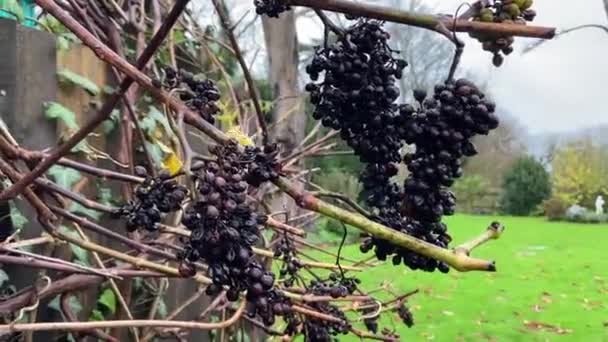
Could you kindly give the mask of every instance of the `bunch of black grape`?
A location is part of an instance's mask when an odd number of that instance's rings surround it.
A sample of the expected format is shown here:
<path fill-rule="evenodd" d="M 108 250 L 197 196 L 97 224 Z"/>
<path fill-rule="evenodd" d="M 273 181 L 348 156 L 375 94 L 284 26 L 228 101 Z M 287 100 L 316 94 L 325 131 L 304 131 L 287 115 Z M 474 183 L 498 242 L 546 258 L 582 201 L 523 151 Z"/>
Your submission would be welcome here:
<path fill-rule="evenodd" d="M 315 311 L 332 316 L 339 319 L 339 322 L 331 322 L 308 316 L 304 323 L 304 333 L 306 341 L 334 341 L 338 335 L 348 333 L 351 327 L 344 312 L 337 307 L 327 302 L 313 302 L 309 304 Z M 334 281 L 333 285 L 329 281 L 311 281 L 311 287 L 308 292 L 318 296 L 332 296 L 332 292 L 335 292 L 337 287 Z"/>
<path fill-rule="evenodd" d="M 304 323 L 304 333 L 306 341 L 311 341 L 328 342 L 337 340 L 336 337 L 341 334 L 347 334 L 351 327 L 343 311 L 338 308 L 337 307 L 326 302 L 315 302 L 310 305 L 315 311 L 332 316 L 341 320 L 338 322 L 322 320 L 314 317 L 307 317 Z"/>
<path fill-rule="evenodd" d="M 354 293 L 357 288 L 357 286 L 360 282 L 360 280 L 356 278 L 352 278 L 342 277 L 335 273 L 331 273 L 327 280 L 315 280 L 311 281 L 310 292 L 315 295 L 320 296 L 324 296 L 328 295 L 334 298 L 338 298 L 345 297 Z"/>
<path fill-rule="evenodd" d="M 378 332 L 378 318 L 379 320 L 378 304 L 374 301 L 368 301 L 362 303 L 363 307 L 360 312 L 366 317 L 362 320 L 367 330 L 375 334 Z"/>
<path fill-rule="evenodd" d="M 270 17 L 278 18 L 280 14 L 291 9 L 288 5 L 283 4 L 283 1 L 279 0 L 254 0 L 254 5 L 256 9 L 256 13 L 259 15 L 266 15 Z"/>
<path fill-rule="evenodd" d="M 339 130 L 342 138 L 349 144 L 362 161 L 383 163 L 392 161 L 397 162 L 401 159 L 398 152 L 401 145 L 397 124 L 398 111 L 395 102 L 399 95 L 399 91 L 395 84 L 407 64 L 404 60 L 393 58 L 394 51 L 386 44 L 390 36 L 382 27 L 382 22 L 362 18 L 342 33 L 332 45 L 317 49 L 310 65 L 306 69 L 312 80 L 317 81 L 322 76 L 321 81 L 309 83 L 305 88 L 310 94 L 310 101 L 316 106 L 312 117 L 322 122 L 324 126 Z"/>
<path fill-rule="evenodd" d="M 293 286 L 296 279 L 299 271 L 303 266 L 301 262 L 295 257 L 295 247 L 287 236 L 281 238 L 278 242 L 274 251 L 275 258 L 281 258 L 282 262 L 282 265 L 279 273 L 281 278 L 284 279 L 283 286 L 289 287 Z"/>
<path fill-rule="evenodd" d="M 406 230 L 412 235 L 435 245 L 445 248 L 451 240 L 446 225 L 440 222 L 443 215 L 453 215 L 455 205 L 455 197 L 448 187 L 452 185 L 455 178 L 461 177 L 461 158 L 474 155 L 476 151 L 470 139 L 479 134 L 484 135 L 498 126 L 498 119 L 494 114 L 495 104 L 487 99 L 483 93 L 471 82 L 463 79 L 436 85 L 433 97 L 428 97 L 424 91 L 415 91 L 414 95 L 419 104 L 418 109 L 410 105 L 401 106 L 401 121 L 407 132 L 405 139 L 406 143 L 415 145 L 416 151 L 403 157 L 410 173 L 404 183 L 404 197 L 401 210 L 408 218 Z M 436 267 L 443 272 L 448 270 L 447 265 L 423 258 L 412 260 L 404 258 L 404 262 L 411 267 L 432 271 Z"/>
<path fill-rule="evenodd" d="M 181 70 L 177 71 L 169 66 L 164 67 L 165 75 L 165 82 L 167 87 L 171 89 L 180 89 L 180 99 L 185 102 L 188 107 L 200 114 L 203 119 L 213 124 L 215 121 L 214 117 L 220 110 L 216 103 L 221 98 L 220 93 L 214 82 L 208 79 L 202 80 L 197 78 L 189 72 Z"/>
<path fill-rule="evenodd" d="M 413 316 L 410 310 L 406 305 L 402 303 L 398 308 L 397 311 L 398 315 L 402 321 L 406 326 L 410 328 L 414 325 L 414 321 Z"/>
<path fill-rule="evenodd" d="M 197 199 L 185 212 L 182 223 L 191 231 L 191 235 L 180 257 L 185 265 L 192 264 L 199 260 L 205 261 L 209 268 L 209 275 L 213 282 L 206 290 L 207 295 L 217 295 L 223 287 L 227 287 L 226 297 L 230 301 L 236 301 L 242 292 L 247 291 L 246 297 L 248 302 L 247 313 L 251 316 L 260 316 L 265 325 L 272 325 L 277 315 L 283 316 L 291 314 L 290 302 L 274 289 L 275 277 L 273 273 L 265 270 L 260 262 L 254 258 L 252 247 L 259 239 L 259 230 L 268 218 L 257 213 L 254 206 L 247 200 L 247 192 L 249 185 L 245 179 L 251 165 L 255 164 L 255 150 L 247 152 L 240 151 L 237 141 L 231 141 L 224 145 L 213 146 L 208 150 L 217 157 L 215 161 L 206 161 L 194 176 L 198 193 Z M 179 269 L 192 269 L 187 266 L 183 266 Z"/>
<path fill-rule="evenodd" d="M 157 224 L 161 221 L 163 215 L 170 212 L 180 209 L 183 202 L 188 192 L 185 187 L 177 183 L 166 170 L 161 171 L 157 177 L 153 177 L 147 174 L 146 169 L 142 166 L 135 166 L 135 174 L 140 177 L 144 177 L 144 181 L 135 188 L 134 198 L 118 210 L 116 214 L 127 219 L 127 230 L 132 231 L 143 228 L 149 231 L 156 231 L 158 228 Z"/>
<path fill-rule="evenodd" d="M 534 0 L 497 0 L 487 4 L 489 5 L 481 9 L 473 19 L 474 21 L 504 23 L 520 25 L 526 25 L 526 22 L 535 20 L 536 12 L 531 7 Z M 494 65 L 498 67 L 502 64 L 504 59 L 503 55 L 508 55 L 513 52 L 513 46 L 514 38 L 511 36 L 498 36 L 494 34 L 474 32 L 470 32 L 470 36 L 480 41 L 484 50 L 490 52 L 494 55 L 493 60 Z"/>
<path fill-rule="evenodd" d="M 247 171 L 245 176 L 245 180 L 254 187 L 259 187 L 262 183 L 275 180 L 279 177 L 281 166 L 278 157 L 280 150 L 278 144 L 274 143 L 265 145 L 263 148 L 249 146 L 245 147 L 244 156 L 242 162 L 247 164 Z"/>
<path fill-rule="evenodd" d="M 259 226 L 264 224 L 267 219 L 265 215 L 259 215 L 247 200 L 248 183 L 244 179 L 244 169 L 240 163 L 240 154 L 234 143 L 227 146 L 216 146 L 209 150 L 218 157 L 216 161 L 209 161 L 194 175 L 199 197 L 185 212 L 182 222 L 192 233 L 182 257 L 187 262 L 192 263 L 202 258 L 207 263 L 215 286 L 210 286 L 210 293 L 222 286 L 228 286 L 230 299 L 236 300 L 238 294 L 250 285 L 244 272 L 252 272 L 252 280 L 259 280 L 260 288 L 271 288 L 274 281 L 273 276 L 258 274 L 258 268 L 252 265 L 252 246 L 259 240 Z"/>
<path fill-rule="evenodd" d="M 471 82 L 465 79 L 461 79 L 437 85 L 433 97 L 427 97 L 425 92 L 418 91 L 414 94 L 420 105 L 418 109 L 408 105 L 402 106 L 401 113 L 402 124 L 407 132 L 405 139 L 406 143 L 415 145 L 416 151 L 405 156 L 404 160 L 410 173 L 404 185 L 406 214 L 424 223 L 438 223 L 443 215 L 451 215 L 454 211 L 454 195 L 446 188 L 453 184 L 455 178 L 461 177 L 462 172 L 461 167 L 462 157 L 477 154 L 471 140 L 474 136 L 480 134 L 485 135 L 498 126 L 498 118 L 494 114 L 495 104 L 487 99 L 483 93 Z M 438 233 L 442 233 L 443 227 L 437 226 Z"/>

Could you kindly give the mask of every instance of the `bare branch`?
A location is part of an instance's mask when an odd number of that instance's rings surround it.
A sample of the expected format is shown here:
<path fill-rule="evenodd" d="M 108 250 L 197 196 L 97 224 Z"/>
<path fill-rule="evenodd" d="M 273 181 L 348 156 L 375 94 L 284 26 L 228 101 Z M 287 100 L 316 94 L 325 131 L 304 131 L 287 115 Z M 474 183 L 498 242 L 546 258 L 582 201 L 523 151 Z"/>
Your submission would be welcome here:
<path fill-rule="evenodd" d="M 479 236 L 473 239 L 454 248 L 454 253 L 469 256 L 472 250 L 491 240 L 497 239 L 501 236 L 505 229 L 506 228 L 497 222 L 493 222 L 486 230 L 486 231 Z"/>
<path fill-rule="evenodd" d="M 301 6 L 359 16 L 399 23 L 422 28 L 434 31 L 446 36 L 446 32 L 441 29 L 447 29 L 447 38 L 451 39 L 451 32 L 475 32 L 493 34 L 503 36 L 511 36 L 532 37 L 550 39 L 555 35 L 555 29 L 546 27 L 510 24 L 477 22 L 478 21 L 456 20 L 448 16 L 428 15 L 399 10 L 392 8 L 369 4 L 357 3 L 347 0 L 283 0 L 284 3 L 293 6 Z"/>

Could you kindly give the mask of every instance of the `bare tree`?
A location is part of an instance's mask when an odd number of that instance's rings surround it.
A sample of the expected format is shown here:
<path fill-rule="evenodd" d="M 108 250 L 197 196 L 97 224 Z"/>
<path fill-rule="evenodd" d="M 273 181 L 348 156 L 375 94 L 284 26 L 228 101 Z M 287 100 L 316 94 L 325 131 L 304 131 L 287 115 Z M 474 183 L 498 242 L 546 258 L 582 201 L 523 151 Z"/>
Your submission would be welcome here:
<path fill-rule="evenodd" d="M 296 18 L 294 12 L 290 11 L 275 19 L 266 17 L 262 19 L 268 59 L 269 82 L 273 95 L 274 100 L 272 120 L 274 140 L 282 146 L 283 153 L 287 155 L 297 149 L 299 144 L 304 138 L 307 117 L 304 111 L 298 79 L 298 67 L 299 63 L 298 40 L 296 29 Z M 275 209 L 280 209 L 288 198 L 283 194 L 279 202 L 274 205 Z M 288 211 L 293 212 L 297 207 L 292 204 Z"/>

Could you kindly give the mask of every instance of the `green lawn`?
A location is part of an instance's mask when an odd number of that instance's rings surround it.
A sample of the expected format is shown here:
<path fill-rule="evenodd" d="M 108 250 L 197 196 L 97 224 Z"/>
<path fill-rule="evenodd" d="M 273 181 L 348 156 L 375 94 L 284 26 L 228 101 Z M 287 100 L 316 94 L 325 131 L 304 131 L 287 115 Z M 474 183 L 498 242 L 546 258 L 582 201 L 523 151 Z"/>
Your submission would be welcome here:
<path fill-rule="evenodd" d="M 506 226 L 506 233 L 499 239 L 474 250 L 474 256 L 496 260 L 498 273 L 459 273 L 452 270 L 449 274 L 413 272 L 403 266 L 393 266 L 390 262 L 359 274 L 366 289 L 374 288 L 384 281 L 389 282 L 397 291 L 404 292 L 419 287 L 420 293 L 410 299 L 409 304 L 415 316 L 416 325 L 410 329 L 387 317 L 380 321 L 380 326 L 396 327 L 403 340 L 412 341 L 434 340 L 439 341 L 608 341 L 608 225 L 590 225 L 566 223 L 550 223 L 541 218 L 481 217 L 461 215 L 447 219 L 455 245 L 481 232 L 495 218 Z M 351 258 L 363 259 L 357 246 L 348 246 L 343 253 Z M 342 337 L 340 341 L 359 340 L 350 336 Z"/>

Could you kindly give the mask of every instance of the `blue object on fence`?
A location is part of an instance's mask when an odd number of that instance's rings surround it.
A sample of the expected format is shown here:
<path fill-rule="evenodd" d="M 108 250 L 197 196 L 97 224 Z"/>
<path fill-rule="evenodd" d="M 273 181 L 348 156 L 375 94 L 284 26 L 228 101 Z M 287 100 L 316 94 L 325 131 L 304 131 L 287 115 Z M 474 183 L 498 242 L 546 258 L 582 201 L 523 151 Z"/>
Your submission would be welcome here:
<path fill-rule="evenodd" d="M 7 18 L 19 20 L 22 25 L 32 27 L 36 27 L 35 12 L 35 5 L 34 0 L 0 0 L 0 18 Z"/>

